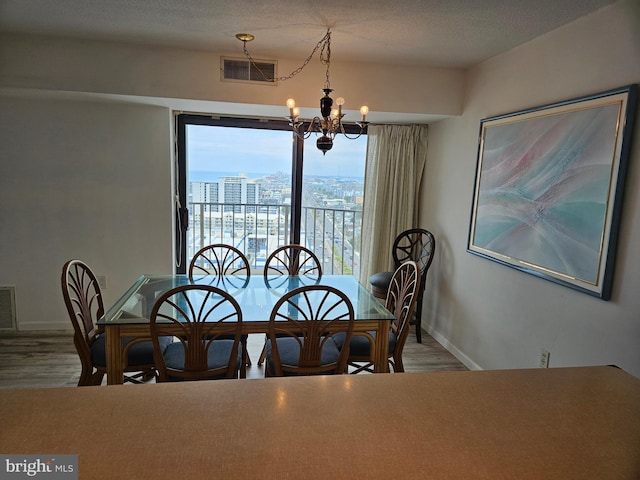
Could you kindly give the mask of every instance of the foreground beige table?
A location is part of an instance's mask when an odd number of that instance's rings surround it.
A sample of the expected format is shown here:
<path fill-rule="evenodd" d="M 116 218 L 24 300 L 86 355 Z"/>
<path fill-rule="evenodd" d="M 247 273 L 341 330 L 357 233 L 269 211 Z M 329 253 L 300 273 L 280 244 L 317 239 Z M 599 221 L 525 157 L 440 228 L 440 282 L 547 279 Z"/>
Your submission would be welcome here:
<path fill-rule="evenodd" d="M 79 479 L 401 479 L 640 479 L 640 380 L 612 367 L 400 374 L 213 381 L 209 382 L 46 389 L 0 390 L 0 453 L 35 454 L 44 453 L 79 454 Z"/>

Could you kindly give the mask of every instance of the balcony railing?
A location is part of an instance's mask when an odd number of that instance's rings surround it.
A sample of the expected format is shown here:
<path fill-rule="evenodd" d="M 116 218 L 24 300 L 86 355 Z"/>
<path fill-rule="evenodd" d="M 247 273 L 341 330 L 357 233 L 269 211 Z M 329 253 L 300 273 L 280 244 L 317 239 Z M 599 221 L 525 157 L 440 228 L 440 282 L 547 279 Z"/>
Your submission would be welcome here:
<path fill-rule="evenodd" d="M 276 248 L 290 243 L 290 223 L 291 207 L 287 205 L 214 203 L 192 202 L 190 206 L 190 224 L 187 233 L 187 264 L 201 247 L 216 243 L 226 243 L 234 246 L 244 253 L 249 261 L 254 272 L 262 272 L 267 258 Z M 360 241 L 362 216 L 360 210 L 313 207 L 302 207 L 301 243 L 314 252 L 322 263 L 323 272 L 327 274 L 351 274 L 358 275 L 360 263 Z"/>

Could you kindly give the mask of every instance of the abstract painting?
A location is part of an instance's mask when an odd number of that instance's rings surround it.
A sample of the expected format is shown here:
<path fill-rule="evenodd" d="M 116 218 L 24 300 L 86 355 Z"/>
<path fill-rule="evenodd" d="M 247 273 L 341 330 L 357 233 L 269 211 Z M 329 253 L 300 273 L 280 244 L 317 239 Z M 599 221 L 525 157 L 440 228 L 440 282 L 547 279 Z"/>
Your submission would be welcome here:
<path fill-rule="evenodd" d="M 617 234 L 622 200 L 622 194 L 638 85 L 631 86 L 559 103 L 481 120 L 477 166 L 468 247 L 469 252 L 607 300 L 610 296 Z"/>

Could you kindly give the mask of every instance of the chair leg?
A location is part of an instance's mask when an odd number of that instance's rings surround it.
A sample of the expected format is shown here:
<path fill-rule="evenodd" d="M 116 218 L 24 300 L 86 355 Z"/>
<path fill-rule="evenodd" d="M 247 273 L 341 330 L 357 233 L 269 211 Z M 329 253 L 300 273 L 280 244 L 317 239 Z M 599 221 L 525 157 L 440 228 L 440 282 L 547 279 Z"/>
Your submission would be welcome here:
<path fill-rule="evenodd" d="M 401 355 L 397 357 L 395 356 L 393 357 L 393 361 L 390 361 L 390 364 L 392 364 L 394 374 L 395 373 L 401 373 L 405 371 L 404 368 L 402 359 L 402 355 Z"/>
<path fill-rule="evenodd" d="M 90 379 L 88 384 L 84 383 L 83 385 L 92 385 L 97 386 L 101 385 L 104 376 L 104 372 L 100 371 L 97 371 L 91 375 Z"/>
<path fill-rule="evenodd" d="M 246 372 L 247 366 L 251 364 L 247 348 L 247 343 L 246 338 L 243 338 L 240 343 L 240 347 L 242 350 L 242 363 L 239 370 L 239 378 L 246 378 Z"/>
<path fill-rule="evenodd" d="M 266 362 L 265 365 L 264 374 L 265 378 L 274 376 L 274 372 L 271 369 L 268 362 Z M 266 356 L 266 346 L 263 350 L 265 353 L 265 358 Z"/>
<path fill-rule="evenodd" d="M 422 307 L 422 292 L 417 300 L 415 315 L 415 321 L 416 335 L 417 343 L 422 343 L 421 327 Z"/>
<path fill-rule="evenodd" d="M 83 366 L 82 369 L 79 379 L 78 384 L 78 386 L 84 386 L 93 385 L 92 381 L 93 375 L 92 370 L 94 369 L 91 367 L 87 368 Z"/>
<path fill-rule="evenodd" d="M 260 366 L 265 362 L 266 356 L 266 342 L 261 352 L 257 365 Z"/>

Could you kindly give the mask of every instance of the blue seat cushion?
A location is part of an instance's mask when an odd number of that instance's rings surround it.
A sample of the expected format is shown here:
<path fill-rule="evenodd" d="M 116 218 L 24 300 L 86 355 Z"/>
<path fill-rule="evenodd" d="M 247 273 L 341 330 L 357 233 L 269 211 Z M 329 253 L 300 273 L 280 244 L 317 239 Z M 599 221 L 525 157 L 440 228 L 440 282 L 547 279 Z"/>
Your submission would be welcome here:
<path fill-rule="evenodd" d="M 393 276 L 394 272 L 379 272 L 374 274 L 369 277 L 369 283 L 373 286 L 382 290 L 388 290 L 391 280 Z"/>
<path fill-rule="evenodd" d="M 234 342 L 232 339 L 218 339 L 213 341 L 208 350 L 208 369 L 223 368 L 228 365 Z M 176 341 L 168 346 L 163 355 L 167 367 L 178 370 L 184 370 L 184 347 L 181 341 Z M 242 345 L 239 343 L 238 356 L 236 364 L 236 375 L 242 363 Z M 220 378 L 224 378 L 225 374 L 211 377 L 211 379 Z M 173 380 L 178 380 L 178 378 L 169 377 Z"/>
<path fill-rule="evenodd" d="M 296 366 L 299 364 L 300 348 L 298 341 L 294 338 L 290 337 L 280 337 L 276 339 L 278 347 L 278 351 L 282 365 Z M 324 343 L 321 358 L 321 365 L 327 365 L 337 362 L 340 352 L 334 341 L 329 340 Z M 274 371 L 273 367 L 272 346 L 271 342 L 267 339 L 266 346 L 266 360 L 271 371 Z"/>
<path fill-rule="evenodd" d="M 349 349 L 349 356 L 365 357 L 370 355 L 371 347 L 371 343 L 368 337 L 354 334 L 351 339 Z M 397 337 L 391 330 L 389 333 L 389 342 L 388 355 L 393 354 L 396 345 Z M 338 349 L 342 348 L 344 344 L 345 334 L 343 333 L 338 333 L 332 337 Z M 368 332 L 375 340 L 376 336 L 376 332 Z"/>
<path fill-rule="evenodd" d="M 127 366 L 133 366 L 154 365 L 153 354 L 153 345 L 151 341 L 145 341 L 134 344 L 128 351 Z M 106 334 L 100 334 L 91 345 L 91 357 L 94 365 L 102 367 L 106 367 Z M 159 341 L 162 349 L 166 349 L 168 345 L 172 343 L 172 337 L 161 337 Z M 123 347 L 133 340 L 132 338 L 123 338 L 122 343 Z"/>

